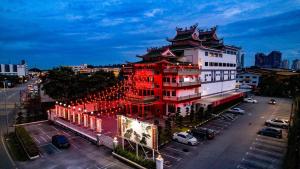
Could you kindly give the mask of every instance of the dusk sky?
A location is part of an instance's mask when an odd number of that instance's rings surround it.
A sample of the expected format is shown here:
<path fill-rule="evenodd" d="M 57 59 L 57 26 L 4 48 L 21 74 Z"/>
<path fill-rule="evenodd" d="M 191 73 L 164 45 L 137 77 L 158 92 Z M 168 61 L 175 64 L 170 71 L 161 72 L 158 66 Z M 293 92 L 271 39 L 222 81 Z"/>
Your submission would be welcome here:
<path fill-rule="evenodd" d="M 85 63 L 96 65 L 122 63 L 126 61 L 137 61 L 136 55 L 145 53 L 147 48 L 168 44 L 166 37 L 172 38 L 175 34 L 175 27 L 185 27 L 198 23 L 199 27 L 204 29 L 217 25 L 219 37 L 224 38 L 225 43 L 242 47 L 246 55 L 245 62 L 247 66 L 254 64 L 254 53 L 259 52 L 269 53 L 273 50 L 280 50 L 283 54 L 283 59 L 293 60 L 300 57 L 300 0 L 248 1 L 203 1 L 185 0 L 148 1 L 88 0 L 0 0 L 0 63 L 19 63 L 21 59 L 25 59 L 30 67 L 47 68 L 60 65 L 77 65 Z"/>

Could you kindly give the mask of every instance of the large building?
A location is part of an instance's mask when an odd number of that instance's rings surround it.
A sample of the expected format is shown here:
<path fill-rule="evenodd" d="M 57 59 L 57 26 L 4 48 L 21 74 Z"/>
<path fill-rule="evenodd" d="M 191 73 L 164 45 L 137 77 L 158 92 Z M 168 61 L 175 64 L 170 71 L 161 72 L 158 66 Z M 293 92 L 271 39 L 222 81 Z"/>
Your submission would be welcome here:
<path fill-rule="evenodd" d="M 23 59 L 20 64 L 0 64 L 0 74 L 2 75 L 15 76 L 24 77 L 28 75 L 28 68 L 26 63 Z"/>
<path fill-rule="evenodd" d="M 300 70 L 300 60 L 299 59 L 295 59 L 294 61 L 293 59 L 292 68 L 294 70 Z"/>
<path fill-rule="evenodd" d="M 124 74 L 127 79 L 132 82 L 132 92 L 126 95 L 131 102 L 127 110 L 131 112 L 136 112 L 139 114 L 147 114 L 147 112 L 154 112 L 159 115 L 164 114 L 175 113 L 179 109 L 183 116 L 191 110 L 191 105 L 195 105 L 196 108 L 201 105 L 201 98 L 203 98 L 235 90 L 236 84 L 236 77 L 237 55 L 242 48 L 228 45 L 224 45 L 223 40 L 218 38 L 215 27 L 205 31 L 197 29 L 197 25 L 185 29 L 177 28 L 175 37 L 167 40 L 172 44 L 158 48 L 151 48 L 145 55 L 137 56 L 143 59 L 140 62 L 130 63 L 124 66 Z"/>
<path fill-rule="evenodd" d="M 263 53 L 257 53 L 255 56 L 255 66 L 262 68 L 280 68 L 281 64 L 281 56 L 282 56 L 281 52 L 277 51 L 272 51 L 272 52 L 267 55 L 266 55 Z"/>

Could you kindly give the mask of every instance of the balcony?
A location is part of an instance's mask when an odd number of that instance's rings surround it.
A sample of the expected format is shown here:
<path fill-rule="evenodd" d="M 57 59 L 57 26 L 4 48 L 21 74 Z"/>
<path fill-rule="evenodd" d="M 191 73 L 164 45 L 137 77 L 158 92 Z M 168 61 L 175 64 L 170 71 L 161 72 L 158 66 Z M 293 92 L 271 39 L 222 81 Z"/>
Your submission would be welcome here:
<path fill-rule="evenodd" d="M 201 85 L 201 82 L 200 81 L 196 81 L 194 82 L 181 82 L 177 83 L 169 82 L 165 82 L 164 81 L 163 86 L 168 87 L 184 87 L 197 85 Z"/>
<path fill-rule="evenodd" d="M 181 101 L 191 99 L 196 99 L 201 97 L 201 93 L 199 93 L 195 94 L 186 96 L 182 96 L 178 97 L 174 96 L 163 96 L 163 100 L 174 101 Z"/>
<path fill-rule="evenodd" d="M 156 100 L 155 96 L 154 95 L 152 96 L 141 96 L 129 94 L 127 95 L 127 99 L 131 101 L 142 102 L 152 102 Z"/>
<path fill-rule="evenodd" d="M 169 68 L 170 69 L 166 68 L 168 69 L 164 69 L 164 73 L 169 73 L 181 75 L 191 75 L 200 74 L 200 70 L 198 69 L 183 69 Z"/>

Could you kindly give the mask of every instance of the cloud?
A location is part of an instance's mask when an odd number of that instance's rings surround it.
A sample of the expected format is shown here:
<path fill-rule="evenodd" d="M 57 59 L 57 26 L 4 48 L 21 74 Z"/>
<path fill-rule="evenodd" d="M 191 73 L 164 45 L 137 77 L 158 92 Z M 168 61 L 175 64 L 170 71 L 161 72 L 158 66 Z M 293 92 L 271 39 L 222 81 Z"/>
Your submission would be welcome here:
<path fill-rule="evenodd" d="M 153 17 L 157 15 L 158 14 L 162 14 L 163 13 L 163 9 L 158 8 L 154 8 L 156 9 L 153 9 L 144 13 L 145 16 L 148 17 Z"/>
<path fill-rule="evenodd" d="M 110 18 L 105 18 L 101 20 L 100 25 L 103 26 L 115 26 L 121 24 L 126 20 L 122 18 L 114 18 L 108 19 Z"/>

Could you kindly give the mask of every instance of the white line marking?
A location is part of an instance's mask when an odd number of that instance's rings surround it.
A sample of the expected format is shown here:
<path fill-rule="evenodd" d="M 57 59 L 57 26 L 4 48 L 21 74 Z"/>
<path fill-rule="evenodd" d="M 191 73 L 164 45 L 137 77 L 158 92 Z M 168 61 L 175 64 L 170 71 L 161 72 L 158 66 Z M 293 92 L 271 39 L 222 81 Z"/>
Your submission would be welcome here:
<path fill-rule="evenodd" d="M 182 153 L 184 152 L 182 151 L 171 147 L 167 147 L 165 148 L 171 150 L 176 151 Z"/>
<path fill-rule="evenodd" d="M 59 150 L 56 146 L 51 143 L 50 146 L 51 144 L 51 148 L 52 147 L 59 152 L 61 152 L 61 150 Z"/>
<path fill-rule="evenodd" d="M 38 139 L 33 136 L 32 136 L 34 139 L 38 144 L 41 143 Z"/>
<path fill-rule="evenodd" d="M 46 142 L 47 142 L 47 139 L 43 138 L 45 137 L 40 136 L 40 138 Z"/>
<path fill-rule="evenodd" d="M 106 168 L 111 167 L 115 165 L 114 163 L 110 163 L 100 168 L 101 169 L 108 169 Z"/>
<path fill-rule="evenodd" d="M 170 157 L 177 160 L 178 161 L 179 161 L 183 158 L 178 158 L 173 156 L 162 153 L 159 154 Z"/>

